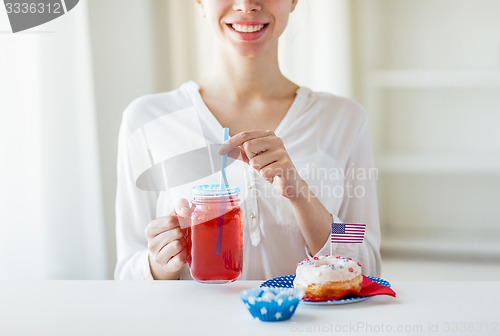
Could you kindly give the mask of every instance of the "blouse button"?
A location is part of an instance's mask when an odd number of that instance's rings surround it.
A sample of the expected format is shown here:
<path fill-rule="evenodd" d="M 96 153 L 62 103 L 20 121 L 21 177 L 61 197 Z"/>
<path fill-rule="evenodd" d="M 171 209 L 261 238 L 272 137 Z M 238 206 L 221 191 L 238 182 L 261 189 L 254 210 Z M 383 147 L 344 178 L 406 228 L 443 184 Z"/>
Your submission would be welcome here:
<path fill-rule="evenodd" d="M 252 211 L 249 216 L 252 220 L 253 219 L 256 217 L 254 213 Z"/>

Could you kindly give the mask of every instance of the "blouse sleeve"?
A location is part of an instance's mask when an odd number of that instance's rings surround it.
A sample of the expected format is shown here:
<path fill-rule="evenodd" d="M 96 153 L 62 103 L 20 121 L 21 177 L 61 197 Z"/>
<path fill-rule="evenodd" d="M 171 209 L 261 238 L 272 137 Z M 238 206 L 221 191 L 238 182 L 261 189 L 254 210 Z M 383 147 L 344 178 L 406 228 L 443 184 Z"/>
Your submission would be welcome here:
<path fill-rule="evenodd" d="M 349 169 L 353 175 L 345 177 L 344 184 L 344 197 L 338 212 L 332 214 L 335 222 L 348 223 L 366 223 L 366 230 L 363 244 L 334 244 L 331 251 L 335 254 L 349 256 L 362 264 L 364 274 L 376 276 L 380 276 L 381 268 L 380 245 L 381 236 L 379 218 L 376 185 L 376 181 L 378 177 L 378 172 L 374 165 L 370 138 L 369 134 L 367 118 L 365 117 L 362 125 L 358 134 L 357 140 L 350 153 L 345 169 Z M 330 239 L 328 239 L 324 246 L 316 255 L 322 255 L 330 253 Z"/>
<path fill-rule="evenodd" d="M 158 197 L 158 192 L 146 191 L 137 188 L 133 175 L 129 159 L 128 146 L 128 142 L 129 136 L 132 130 L 130 126 L 130 116 L 134 110 L 130 105 L 125 112 L 120 130 L 118 141 L 117 174 L 117 183 L 116 204 L 115 208 L 116 214 L 116 228 L 117 262 L 114 274 L 115 279 L 124 280 L 133 280 L 148 279 L 153 280 L 149 264 L 147 245 L 147 239 L 145 235 L 145 228 L 150 221 L 156 217 L 156 204 Z"/>

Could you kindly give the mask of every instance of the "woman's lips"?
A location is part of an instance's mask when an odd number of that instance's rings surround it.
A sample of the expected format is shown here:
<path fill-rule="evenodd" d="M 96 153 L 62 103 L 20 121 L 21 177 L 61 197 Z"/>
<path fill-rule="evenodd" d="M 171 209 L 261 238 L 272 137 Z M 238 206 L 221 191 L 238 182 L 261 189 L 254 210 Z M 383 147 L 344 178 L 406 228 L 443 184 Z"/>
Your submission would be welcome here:
<path fill-rule="evenodd" d="M 257 22 L 245 22 L 237 21 L 232 23 L 226 24 L 231 32 L 239 39 L 245 41 L 253 41 L 258 39 L 264 34 L 268 27 L 269 23 Z"/>

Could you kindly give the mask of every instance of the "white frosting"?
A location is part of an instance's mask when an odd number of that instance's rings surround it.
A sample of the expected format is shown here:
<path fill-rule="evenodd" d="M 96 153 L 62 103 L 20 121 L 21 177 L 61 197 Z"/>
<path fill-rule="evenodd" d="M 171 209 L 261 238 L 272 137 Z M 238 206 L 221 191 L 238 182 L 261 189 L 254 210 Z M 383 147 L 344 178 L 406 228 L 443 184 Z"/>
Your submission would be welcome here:
<path fill-rule="evenodd" d="M 354 261 L 350 258 L 339 256 L 327 256 L 322 256 L 304 259 L 304 260 L 297 264 L 296 275 L 294 282 L 294 286 L 298 286 L 304 288 L 311 284 L 321 284 L 329 282 L 337 282 L 350 280 L 362 274 L 361 266 L 358 262 Z"/>

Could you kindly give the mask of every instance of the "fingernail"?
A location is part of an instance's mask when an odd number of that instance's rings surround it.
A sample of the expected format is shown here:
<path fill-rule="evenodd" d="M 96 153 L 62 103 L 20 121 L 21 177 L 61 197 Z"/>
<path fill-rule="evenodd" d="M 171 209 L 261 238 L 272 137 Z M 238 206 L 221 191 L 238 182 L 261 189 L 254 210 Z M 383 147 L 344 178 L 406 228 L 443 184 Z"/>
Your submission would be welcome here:
<path fill-rule="evenodd" d="M 184 217 L 188 217 L 189 215 L 189 209 L 186 207 L 182 207 L 180 210 L 182 216 Z"/>

